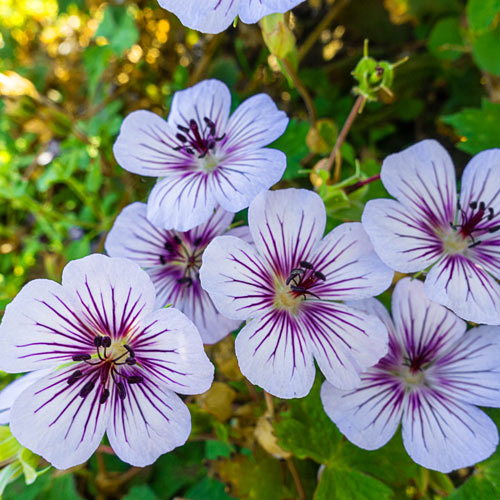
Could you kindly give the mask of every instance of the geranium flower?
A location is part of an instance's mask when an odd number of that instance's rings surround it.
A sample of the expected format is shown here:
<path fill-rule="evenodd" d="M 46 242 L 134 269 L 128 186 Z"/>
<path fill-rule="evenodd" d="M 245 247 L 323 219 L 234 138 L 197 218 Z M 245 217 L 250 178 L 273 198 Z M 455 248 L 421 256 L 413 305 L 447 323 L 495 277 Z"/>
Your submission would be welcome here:
<path fill-rule="evenodd" d="M 160 455 L 184 443 L 190 432 L 190 413 L 176 393 L 195 394 L 208 390 L 213 377 L 213 367 L 204 353 L 201 339 L 193 323 L 177 309 L 169 308 L 154 311 L 155 295 L 154 287 L 147 274 L 131 261 L 110 258 L 102 255 L 93 255 L 70 263 L 63 270 L 62 285 L 48 280 L 34 280 L 27 284 L 7 307 L 0 329 L 0 369 L 13 373 L 44 369 L 54 370 L 28 386 L 15 400 L 10 413 L 11 431 L 21 444 L 45 458 L 57 468 L 68 468 L 87 460 L 99 444 L 105 432 L 114 451 L 123 460 L 138 467 L 150 464 Z"/>
<path fill-rule="evenodd" d="M 244 23 L 251 24 L 255 23 L 265 16 L 274 13 L 284 13 L 305 0 L 191 0 L 187 2 L 182 2 L 178 0 L 158 0 L 160 6 L 176 15 L 184 26 L 206 33 L 220 33 L 232 24 L 237 15 Z"/>
<path fill-rule="evenodd" d="M 346 437 L 360 448 L 371 450 L 381 447 L 391 439 L 401 422 L 404 447 L 412 459 L 424 467 L 444 472 L 472 465 L 486 458 L 494 452 L 498 443 L 498 431 L 493 421 L 474 405 L 500 407 L 500 327 L 482 326 L 466 332 L 466 324 L 449 310 L 427 298 L 422 282 L 406 278 L 398 282 L 392 296 L 393 322 L 385 308 L 376 299 L 366 299 L 350 305 L 370 314 L 377 315 L 385 324 L 389 332 L 389 352 L 378 364 L 363 374 L 361 386 L 351 391 L 341 391 L 326 381 L 322 387 L 321 396 L 325 411 Z"/>
<path fill-rule="evenodd" d="M 227 231 L 234 215 L 219 207 L 206 222 L 186 232 L 159 229 L 146 219 L 146 204 L 137 202 L 125 207 L 116 220 L 105 242 L 106 251 L 112 257 L 122 257 L 136 262 L 148 273 L 156 288 L 156 306 L 160 308 L 168 304 L 172 304 L 187 315 L 198 328 L 204 343 L 213 344 L 238 327 L 242 321 L 227 319 L 218 312 L 207 292 L 202 289 L 199 279 L 199 271 L 205 247 L 214 237 L 226 233 L 252 241 L 247 227 L 240 227 Z"/>
<path fill-rule="evenodd" d="M 387 351 L 387 332 L 382 322 L 336 301 L 372 296 L 382 292 L 390 285 L 393 274 L 375 255 L 368 238 L 359 223 L 340 225 L 323 238 L 326 221 L 325 207 L 319 195 L 306 190 L 288 189 L 261 193 L 249 207 L 249 226 L 256 247 L 236 237 L 220 235 L 210 243 L 205 251 L 200 272 L 201 282 L 222 314 L 230 318 L 248 321 L 236 338 L 235 349 L 241 371 L 253 383 L 281 398 L 302 397 L 310 391 L 315 375 L 314 358 L 327 379 L 340 388 L 352 388 L 360 383 L 359 374 L 377 362 Z"/>
<path fill-rule="evenodd" d="M 206 80 L 191 88 L 175 93 L 167 122 L 155 114 L 144 110 L 133 112 L 123 122 L 120 133 L 114 146 L 114 154 L 119 164 L 128 171 L 143 175 L 163 178 L 153 188 L 148 200 L 148 219 L 158 227 L 186 231 L 204 222 L 211 216 L 216 204 L 233 213 L 245 209 L 259 192 L 270 187 L 280 179 L 286 167 L 286 156 L 282 151 L 263 147 L 279 137 L 287 127 L 288 119 L 284 112 L 278 110 L 269 96 L 261 93 L 244 101 L 229 118 L 231 96 L 226 84 L 216 80 Z"/>
<path fill-rule="evenodd" d="M 473 322 L 489 324 L 500 324 L 500 286 L 496 281 L 500 276 L 500 149 L 484 151 L 475 156 L 467 165 L 462 177 L 460 198 L 457 202 L 455 172 L 453 164 L 446 150 L 435 141 L 425 140 L 401 152 L 387 157 L 382 166 L 381 179 L 388 192 L 398 200 L 379 199 L 367 202 L 363 215 L 362 222 L 381 260 L 393 269 L 405 273 L 415 273 L 429 268 L 425 282 L 425 290 L 429 298 L 451 309 L 460 317 Z"/>

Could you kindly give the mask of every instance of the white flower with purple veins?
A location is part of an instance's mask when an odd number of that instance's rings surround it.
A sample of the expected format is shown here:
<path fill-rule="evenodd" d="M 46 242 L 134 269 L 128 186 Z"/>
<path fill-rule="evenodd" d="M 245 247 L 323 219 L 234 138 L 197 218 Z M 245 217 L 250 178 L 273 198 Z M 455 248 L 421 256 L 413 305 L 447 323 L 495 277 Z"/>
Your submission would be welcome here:
<path fill-rule="evenodd" d="M 34 280 L 27 284 L 7 307 L 0 329 L 0 369 L 14 373 L 51 368 L 50 373 L 33 375 L 32 381 L 15 400 L 10 411 L 10 426 L 13 434 L 22 445 L 42 456 L 57 468 L 68 468 L 86 461 L 98 446 L 105 432 L 113 449 L 119 458 L 138 467 L 152 463 L 162 454 L 184 443 L 190 434 L 190 413 L 177 394 L 199 394 L 209 389 L 213 376 L 213 367 L 205 354 L 198 330 L 185 315 L 173 308 L 154 310 L 155 290 L 150 278 L 135 263 L 122 259 L 114 259 L 101 255 L 94 255 L 69 263 L 63 271 L 62 286 L 50 280 Z"/>
<path fill-rule="evenodd" d="M 137 202 L 125 207 L 116 220 L 105 242 L 106 251 L 112 257 L 120 257 L 130 259 L 144 268 L 154 283 L 156 290 L 156 305 L 160 308 L 168 304 L 172 304 L 187 315 L 195 324 L 199 330 L 204 343 L 209 344 L 215 343 L 237 328 L 242 322 L 226 318 L 218 312 L 207 292 L 202 289 L 199 279 L 199 275 L 204 249 L 213 238 L 224 233 L 241 237 L 251 242 L 248 227 L 238 227 L 228 231 L 234 215 L 219 207 L 206 222 L 186 232 L 159 229 L 146 219 L 146 204 Z"/>
<path fill-rule="evenodd" d="M 465 168 L 462 178 L 460 196 L 457 202 L 455 170 L 447 151 L 434 140 L 425 140 L 401 152 L 387 157 L 382 166 L 381 179 L 388 192 L 398 200 L 380 199 L 367 202 L 362 219 L 362 223 L 382 261 L 395 270 L 405 273 L 412 273 L 429 269 L 425 282 L 426 293 L 433 300 L 451 309 L 460 317 L 477 323 L 500 324 L 500 286 L 497 281 L 500 277 L 500 149 L 485 150 L 474 157 Z"/>
<path fill-rule="evenodd" d="M 158 0 L 160 6 L 173 13 L 178 17 L 184 26 L 206 33 L 218 33 L 226 29 L 234 20 L 238 16 L 244 23 L 251 24 L 255 23 L 267 15 L 274 13 L 284 13 L 305 0 L 189 0 L 185 1 L 175 0 Z"/>
<path fill-rule="evenodd" d="M 248 379 L 279 398 L 305 397 L 313 384 L 315 373 L 314 359 L 327 379 L 339 388 L 353 388 L 360 383 L 360 373 L 376 363 L 387 351 L 387 333 L 383 322 L 336 301 L 363 298 L 379 294 L 390 286 L 393 274 L 376 256 L 366 234 L 359 223 L 344 224 L 336 228 L 323 238 L 326 222 L 325 207 L 319 195 L 306 190 L 289 189 L 262 193 L 251 203 L 249 211 L 249 227 L 255 246 L 233 236 L 221 236 L 214 239 L 205 250 L 200 274 L 202 285 L 209 293 L 217 308 L 228 318 L 248 321 L 236 338 L 235 349 L 241 371 Z"/>
<path fill-rule="evenodd" d="M 392 321 L 384 306 L 374 298 L 350 304 L 367 313 L 377 315 L 386 325 L 389 332 L 389 352 L 378 364 L 363 374 L 361 386 L 351 391 L 342 391 L 325 382 L 320 393 L 325 411 L 346 437 L 359 447 L 369 450 L 380 448 L 393 437 L 401 421 L 404 446 L 412 459 L 424 467 L 444 472 L 472 465 L 490 456 L 497 449 L 498 433 L 495 423 L 475 405 L 500 407 L 500 327 L 484 326 L 466 331 L 466 324 L 446 308 L 428 299 L 422 282 L 406 278 L 397 283 L 392 298 Z"/>
<path fill-rule="evenodd" d="M 256 95 L 243 102 L 230 117 L 231 96 L 226 84 L 216 80 L 206 80 L 191 88 L 175 93 L 167 122 L 155 114 L 144 110 L 133 112 L 123 122 L 120 133 L 114 145 L 114 154 L 119 164 L 128 171 L 143 175 L 161 178 L 149 195 L 147 217 L 157 227 L 186 231 L 208 220 L 217 204 L 232 214 L 246 208 L 259 192 L 268 188 L 280 180 L 286 167 L 286 157 L 283 152 L 264 147 L 282 135 L 289 122 L 284 112 L 278 110 L 271 98 L 265 94 Z"/>

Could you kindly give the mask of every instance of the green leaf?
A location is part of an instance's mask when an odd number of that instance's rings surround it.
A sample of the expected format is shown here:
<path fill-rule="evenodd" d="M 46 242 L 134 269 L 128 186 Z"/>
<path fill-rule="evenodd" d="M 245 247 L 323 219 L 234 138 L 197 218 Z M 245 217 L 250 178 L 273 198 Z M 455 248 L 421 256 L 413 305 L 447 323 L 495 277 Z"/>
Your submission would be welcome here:
<path fill-rule="evenodd" d="M 306 138 L 309 130 L 309 122 L 293 118 L 290 121 L 285 133 L 272 144 L 271 147 L 282 151 L 287 155 L 287 167 L 283 176 L 283 180 L 290 180 L 305 175 L 298 172 L 303 168 L 300 161 L 306 157 L 309 152 L 306 142 Z"/>
<path fill-rule="evenodd" d="M 460 20 L 456 17 L 448 17 L 436 23 L 429 37 L 428 46 L 430 52 L 438 58 L 448 60 L 457 60 L 462 54 L 464 50 L 459 50 L 464 46 L 460 28 Z"/>
<path fill-rule="evenodd" d="M 108 39 L 110 46 L 117 55 L 121 55 L 126 50 L 136 43 L 139 38 L 139 33 L 133 17 L 127 9 L 120 5 L 113 6 L 109 5 L 106 9 L 102 20 L 96 32 L 96 37 L 102 36 Z"/>
<path fill-rule="evenodd" d="M 442 121 L 454 127 L 462 139 L 458 144 L 457 147 L 471 154 L 475 154 L 483 150 L 497 147 L 500 143 L 500 130 L 498 125 L 500 122 L 500 103 L 492 103 L 485 99 L 480 109 L 474 108 L 467 108 L 455 114 L 442 117 Z"/>
<path fill-rule="evenodd" d="M 486 32 L 477 38 L 473 47 L 473 55 L 476 62 L 480 68 L 500 77 L 500 25 L 496 29 Z"/>
<path fill-rule="evenodd" d="M 358 471 L 341 468 L 337 468 L 334 464 L 326 467 L 322 472 L 318 486 L 314 496 L 314 500 L 390 500 L 392 497 L 392 490 L 381 482 Z"/>
<path fill-rule="evenodd" d="M 466 8 L 467 18 L 471 29 L 475 31 L 483 30 L 489 28 L 496 16 L 500 11 L 500 0 L 469 0 Z"/>
<path fill-rule="evenodd" d="M 299 458 L 311 458 L 319 463 L 326 463 L 334 456 L 338 454 L 342 439 L 342 435 L 326 414 L 321 403 L 319 393 L 321 384 L 318 378 L 309 395 L 301 399 L 294 399 L 289 401 L 290 411 L 280 414 L 280 419 L 275 425 L 275 433 L 279 440 L 279 445 Z"/>
<path fill-rule="evenodd" d="M 94 97 L 101 77 L 108 65 L 113 53 L 112 49 L 108 46 L 92 46 L 84 50 L 83 57 L 84 64 L 88 77 L 89 97 L 92 101 Z"/>
<path fill-rule="evenodd" d="M 225 491 L 225 485 L 207 476 L 198 483 L 189 489 L 182 497 L 191 500 L 234 500 Z"/>
<path fill-rule="evenodd" d="M 159 498 L 149 486 L 145 485 L 136 486 L 132 487 L 126 496 L 124 496 L 122 500 L 159 500 Z"/>
<path fill-rule="evenodd" d="M 20 463 L 16 462 L 6 466 L 0 470 L 0 496 L 2 496 L 4 492 L 7 485 L 13 481 L 22 474 L 22 467 Z"/>

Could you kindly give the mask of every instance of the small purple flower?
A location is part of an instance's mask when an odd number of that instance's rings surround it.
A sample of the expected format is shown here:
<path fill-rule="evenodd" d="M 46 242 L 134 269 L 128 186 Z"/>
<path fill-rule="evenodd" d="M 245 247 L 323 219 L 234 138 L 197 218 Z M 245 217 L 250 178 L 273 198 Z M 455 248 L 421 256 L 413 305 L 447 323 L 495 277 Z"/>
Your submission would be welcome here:
<path fill-rule="evenodd" d="M 158 227 L 186 231 L 204 222 L 212 215 L 214 208 L 218 205 L 233 213 L 246 208 L 259 192 L 268 188 L 280 180 L 286 167 L 286 157 L 283 152 L 264 147 L 282 135 L 288 123 L 285 113 L 279 110 L 269 96 L 261 93 L 244 101 L 229 118 L 231 96 L 226 84 L 216 80 L 206 80 L 192 87 L 175 93 L 167 122 L 155 114 L 144 110 L 131 113 L 123 122 L 120 133 L 114 146 L 114 154 L 119 164 L 132 173 L 161 178 L 149 195 L 147 218 Z"/>
<path fill-rule="evenodd" d="M 467 165 L 462 177 L 460 198 L 457 202 L 455 172 L 453 164 L 446 150 L 434 140 L 425 140 L 401 152 L 387 157 L 382 165 L 381 178 L 387 190 L 397 200 L 372 200 L 367 203 L 362 218 L 362 223 L 382 261 L 395 270 L 405 273 L 413 273 L 429 269 L 425 282 L 425 290 L 429 298 L 451 309 L 460 317 L 473 322 L 489 324 L 500 324 L 500 286 L 496 280 L 500 278 L 500 148 L 484 151 L 475 156 Z"/>
<path fill-rule="evenodd" d="M 427 298 L 422 282 L 405 278 L 396 285 L 392 298 L 393 322 L 384 306 L 373 298 L 349 304 L 366 313 L 378 316 L 385 324 L 389 332 L 389 352 L 378 364 L 363 374 L 361 386 L 351 391 L 341 391 L 325 381 L 321 391 L 321 398 L 326 412 L 346 437 L 356 445 L 369 450 L 380 448 L 390 440 L 401 422 L 404 446 L 412 459 L 424 467 L 444 472 L 472 465 L 486 458 L 494 452 L 498 443 L 498 431 L 493 421 L 474 405 L 500 407 L 500 327 L 482 326 L 466 332 L 466 324 L 449 310 Z"/>
<path fill-rule="evenodd" d="M 302 397 L 310 391 L 315 375 L 314 359 L 327 379 L 337 387 L 352 388 L 360 383 L 359 374 L 377 362 L 387 351 L 387 331 L 380 321 L 336 301 L 369 297 L 382 292 L 390 285 L 393 274 L 375 255 L 368 238 L 359 223 L 340 225 L 323 238 L 326 221 L 325 206 L 317 194 L 306 190 L 289 189 L 260 193 L 249 207 L 249 227 L 256 247 L 230 235 L 214 238 L 205 251 L 200 274 L 202 285 L 209 293 L 219 311 L 230 318 L 249 321 L 236 338 L 236 353 L 241 370 L 248 379 L 270 393 L 283 398 Z"/>
<path fill-rule="evenodd" d="M 175 393 L 196 394 L 206 391 L 213 380 L 213 367 L 206 356 L 197 329 L 185 315 L 173 308 L 154 310 L 155 296 L 154 286 L 146 273 L 131 261 L 98 255 L 92 255 L 68 264 L 63 271 L 62 286 L 50 280 L 34 280 L 27 284 L 7 307 L 0 329 L 0 369 L 13 373 L 46 369 L 51 371 L 32 383 L 15 399 L 10 414 L 10 425 L 13 434 L 22 445 L 42 456 L 58 468 L 68 468 L 87 460 L 100 443 L 105 432 L 114 451 L 123 460 L 138 467 L 150 464 L 162 454 L 184 443 L 190 434 L 190 415 L 186 406 Z"/>
<path fill-rule="evenodd" d="M 184 2 L 177 0 L 158 0 L 160 6 L 174 13 L 180 20 L 184 26 L 206 33 L 218 33 L 226 29 L 234 20 L 238 16 L 244 23 L 251 24 L 255 23 L 265 16 L 274 13 L 284 13 L 305 0 L 191 0 Z"/>
<path fill-rule="evenodd" d="M 233 215 L 219 207 L 206 222 L 186 232 L 159 229 L 146 219 L 146 204 L 137 202 L 126 207 L 117 218 L 105 242 L 106 251 L 110 256 L 130 259 L 144 268 L 154 283 L 156 290 L 156 306 L 160 308 L 168 304 L 172 304 L 188 316 L 195 324 L 199 330 L 203 341 L 207 344 L 215 343 L 237 328 L 241 322 L 226 318 L 218 312 L 207 292 L 202 289 L 199 279 L 199 272 L 205 248 L 214 237 L 226 233 L 252 241 L 247 227 L 240 227 L 227 231 L 233 219 Z"/>

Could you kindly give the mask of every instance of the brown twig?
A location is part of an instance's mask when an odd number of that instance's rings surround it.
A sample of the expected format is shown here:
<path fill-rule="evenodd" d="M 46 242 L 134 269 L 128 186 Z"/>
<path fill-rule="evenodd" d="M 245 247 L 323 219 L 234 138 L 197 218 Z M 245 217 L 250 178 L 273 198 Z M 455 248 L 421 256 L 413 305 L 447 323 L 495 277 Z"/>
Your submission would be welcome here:
<path fill-rule="evenodd" d="M 305 104 L 308 113 L 309 119 L 311 126 L 314 126 L 317 120 L 317 114 L 313 100 L 307 89 L 302 82 L 299 77 L 297 73 L 290 62 L 286 59 L 280 59 L 280 61 L 283 65 L 291 79 L 295 87 L 301 96 Z"/>
<path fill-rule="evenodd" d="M 299 500 L 306 500 L 305 492 L 299 475 L 292 458 L 291 457 L 286 459 L 286 463 L 294 481 L 295 487 L 296 487 Z"/>
<path fill-rule="evenodd" d="M 298 61 L 300 62 L 307 54 L 312 48 L 323 31 L 330 25 L 340 12 L 351 0 L 339 0 L 333 4 L 329 11 L 326 15 L 310 34 L 302 45 L 298 51 Z"/>
<path fill-rule="evenodd" d="M 268 413 L 271 418 L 274 417 L 274 401 L 272 395 L 270 394 L 266 391 L 264 391 L 265 400 Z"/>
<path fill-rule="evenodd" d="M 213 59 L 213 56 L 225 34 L 221 33 L 222 34 L 214 35 L 208 43 L 202 57 L 192 73 L 189 79 L 188 86 L 192 86 L 200 80 L 205 70 L 210 63 Z"/>
<path fill-rule="evenodd" d="M 376 181 L 380 179 L 380 173 L 372 176 L 368 178 L 364 179 L 344 188 L 344 193 L 349 194 L 356 191 L 364 186 Z"/>
<path fill-rule="evenodd" d="M 338 137 L 330 155 L 325 169 L 329 172 L 331 169 L 336 159 L 342 145 L 357 115 L 360 111 L 362 107 L 365 102 L 365 97 L 360 95 L 357 98 L 350 112 Z M 336 166 L 336 170 L 333 177 L 334 178 L 334 182 L 338 182 L 340 175 L 340 161 L 338 161 Z"/>

